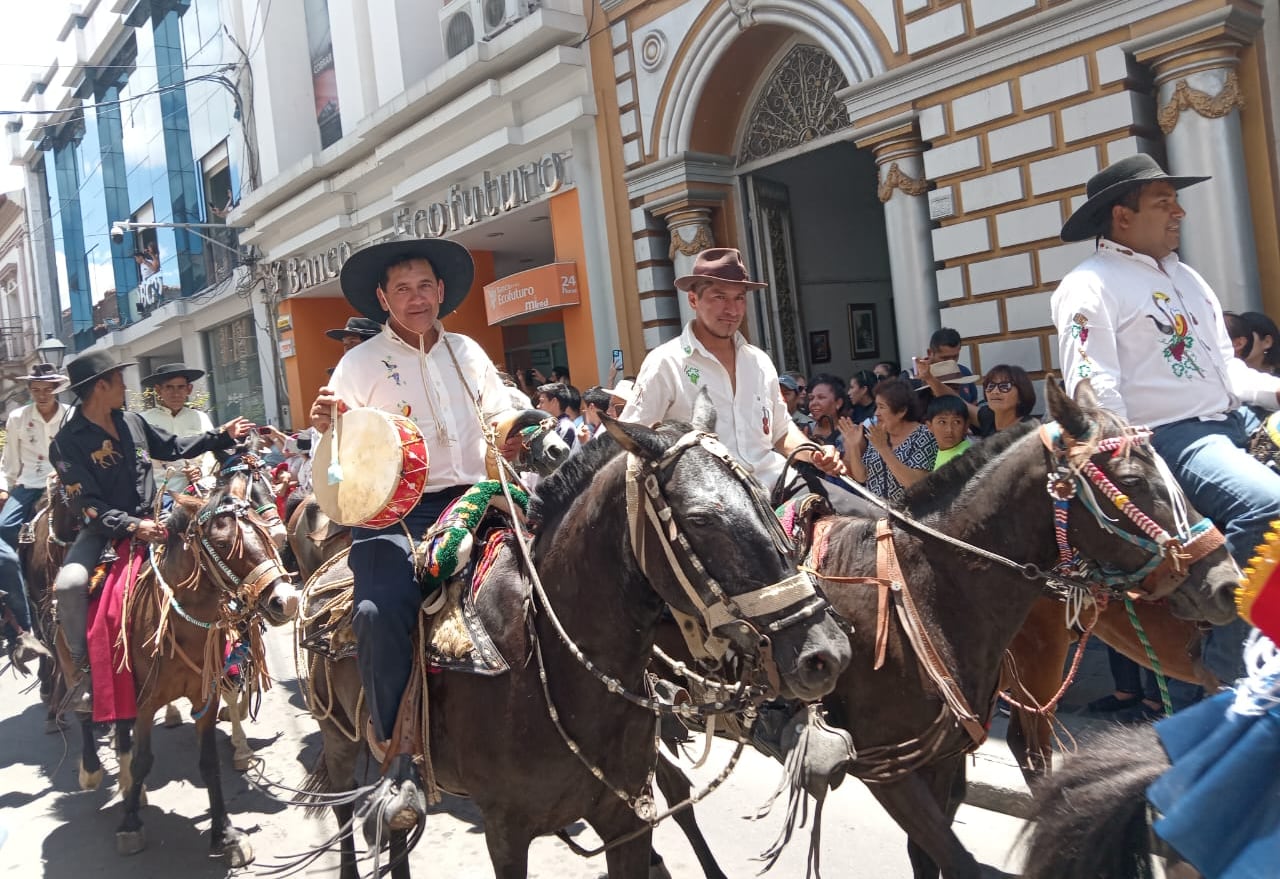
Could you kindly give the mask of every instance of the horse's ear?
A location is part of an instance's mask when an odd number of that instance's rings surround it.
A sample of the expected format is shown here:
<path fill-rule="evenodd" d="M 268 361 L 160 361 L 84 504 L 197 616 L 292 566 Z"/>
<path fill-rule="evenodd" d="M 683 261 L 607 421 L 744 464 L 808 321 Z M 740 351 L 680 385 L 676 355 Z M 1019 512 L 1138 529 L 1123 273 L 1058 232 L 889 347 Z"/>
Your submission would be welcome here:
<path fill-rule="evenodd" d="M 1081 438 L 1088 436 L 1092 428 L 1092 422 L 1083 410 L 1083 406 L 1096 406 L 1096 399 L 1087 380 L 1082 381 L 1076 393 L 1077 399 L 1073 400 L 1060 386 L 1056 378 L 1049 376 L 1046 381 L 1045 387 L 1049 416 L 1062 426 L 1063 430 L 1072 437 Z"/>
<path fill-rule="evenodd" d="M 666 444 L 656 431 L 639 424 L 619 421 L 604 413 L 601 417 L 608 433 L 625 450 L 640 457 L 650 460 L 656 460 L 666 452 Z"/>
<path fill-rule="evenodd" d="M 696 430 L 708 433 L 714 433 L 716 424 L 717 416 L 716 410 L 711 400 L 708 389 L 704 386 L 698 393 L 695 402 L 692 417 L 692 426 Z"/>

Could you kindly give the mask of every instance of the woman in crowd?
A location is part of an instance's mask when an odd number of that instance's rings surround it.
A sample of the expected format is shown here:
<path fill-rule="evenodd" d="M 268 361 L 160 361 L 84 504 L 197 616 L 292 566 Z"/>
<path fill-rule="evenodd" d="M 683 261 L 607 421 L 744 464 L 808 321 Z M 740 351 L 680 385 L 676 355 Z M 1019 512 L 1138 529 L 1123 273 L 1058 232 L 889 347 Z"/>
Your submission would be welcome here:
<path fill-rule="evenodd" d="M 1236 357 L 1244 361 L 1253 369 L 1274 374 L 1280 366 L 1280 351 L 1276 348 L 1280 339 L 1280 329 L 1267 315 L 1257 312 L 1234 313 L 1225 311 L 1224 318 Z"/>
<path fill-rule="evenodd" d="M 987 437 L 1022 420 L 1032 418 L 1031 413 L 1037 402 L 1034 386 L 1027 372 L 1019 366 L 1008 364 L 1001 364 L 993 367 L 987 372 L 984 384 L 985 402 L 979 405 L 968 402 L 971 428 L 978 437 Z M 935 396 L 958 395 L 951 386 L 940 381 L 926 368 L 921 373 L 927 385 Z"/>
<path fill-rule="evenodd" d="M 875 374 L 868 370 L 861 370 L 851 377 L 848 387 L 848 399 L 851 406 L 849 416 L 853 422 L 860 424 L 874 416 L 875 406 L 873 390 L 879 380 Z"/>
<path fill-rule="evenodd" d="M 918 420 L 919 397 L 907 381 L 896 377 L 878 382 L 874 389 L 876 423 L 865 428 L 848 417 L 841 417 L 839 426 L 844 442 L 843 458 L 851 476 L 878 496 L 891 500 L 899 500 L 907 488 L 932 471 L 937 453 L 936 441 L 925 425 Z"/>
<path fill-rule="evenodd" d="M 814 422 L 809 432 L 809 437 L 819 444 L 835 446 L 843 455 L 844 447 L 838 426 L 840 418 L 847 413 L 846 389 L 843 380 L 833 375 L 824 373 L 811 377 L 808 382 L 809 412 Z"/>

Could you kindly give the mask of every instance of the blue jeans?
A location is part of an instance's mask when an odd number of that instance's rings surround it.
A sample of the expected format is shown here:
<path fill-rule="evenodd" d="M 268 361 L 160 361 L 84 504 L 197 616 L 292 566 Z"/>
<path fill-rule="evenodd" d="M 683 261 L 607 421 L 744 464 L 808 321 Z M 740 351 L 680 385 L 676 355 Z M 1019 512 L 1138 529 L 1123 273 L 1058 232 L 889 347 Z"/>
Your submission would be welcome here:
<path fill-rule="evenodd" d="M 1222 421 L 1186 420 L 1156 428 L 1153 434 L 1153 446 L 1167 462 L 1195 508 L 1215 523 L 1225 536 L 1227 547 L 1237 564 L 1243 569 L 1272 522 L 1280 519 L 1280 475 L 1252 457 L 1245 450 L 1248 439 L 1246 415 L 1235 411 Z M 1204 664 L 1224 681 L 1233 681 L 1243 674 L 1242 645 L 1251 627 L 1242 619 L 1237 620 L 1206 633 L 1202 647 Z"/>
<path fill-rule="evenodd" d="M 415 575 L 409 533 L 417 543 L 448 504 L 468 488 L 460 485 L 424 495 L 418 505 L 399 523 L 383 529 L 353 528 L 353 540 L 348 560 L 353 576 L 353 627 L 357 640 L 357 661 L 375 734 L 379 740 L 390 739 L 403 694 L 408 683 L 414 660 L 412 640 L 423 595 Z"/>
<path fill-rule="evenodd" d="M 44 489 L 14 486 L 0 513 L 0 589 L 7 593 L 7 603 L 20 627 L 30 631 L 32 622 L 22 569 L 17 551 L 18 535 L 22 525 L 30 518 L 44 493 Z"/>

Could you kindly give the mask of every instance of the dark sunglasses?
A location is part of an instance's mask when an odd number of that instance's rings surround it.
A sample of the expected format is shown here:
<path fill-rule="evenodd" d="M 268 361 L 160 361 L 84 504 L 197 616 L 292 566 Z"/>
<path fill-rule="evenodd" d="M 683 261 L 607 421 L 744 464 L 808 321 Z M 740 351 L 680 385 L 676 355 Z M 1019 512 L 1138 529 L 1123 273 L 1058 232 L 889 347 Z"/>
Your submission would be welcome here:
<path fill-rule="evenodd" d="M 985 384 L 984 389 L 987 392 L 994 390 L 1004 393 L 1006 393 L 1013 389 L 1013 382 L 1009 381 L 999 381 L 997 382 L 989 382 Z"/>

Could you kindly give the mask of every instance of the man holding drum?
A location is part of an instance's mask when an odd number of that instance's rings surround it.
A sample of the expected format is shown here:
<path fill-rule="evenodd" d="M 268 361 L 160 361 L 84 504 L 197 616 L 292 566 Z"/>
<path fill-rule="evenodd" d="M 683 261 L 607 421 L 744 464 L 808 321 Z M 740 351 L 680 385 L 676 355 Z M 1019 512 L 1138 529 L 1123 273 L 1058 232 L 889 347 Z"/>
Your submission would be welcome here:
<path fill-rule="evenodd" d="M 349 562 L 354 578 L 354 629 L 357 640 L 357 660 L 370 712 L 371 736 L 379 743 L 390 740 L 414 660 L 412 636 L 423 597 L 415 574 L 410 536 L 419 541 L 449 502 L 486 476 L 486 429 L 499 413 L 511 407 L 511 399 L 489 357 L 477 342 L 463 335 L 444 332 L 439 320 L 461 304 L 473 283 L 474 265 L 464 246 L 444 239 L 387 242 L 356 252 L 341 270 L 342 293 L 359 312 L 383 325 L 379 335 L 346 352 L 310 410 L 313 427 L 328 432 L 335 412 L 363 406 L 406 418 L 418 427 L 430 466 L 420 500 L 402 518 L 385 527 L 354 527 Z M 392 758 L 373 797 L 372 814 L 386 813 L 391 829 L 408 829 L 425 816 L 425 800 L 412 765 L 412 755 L 400 754 Z M 356 468 L 342 468 L 342 485 L 366 477 Z M 329 477 L 318 461 L 313 477 L 318 493 Z M 402 459 L 401 447 L 371 451 L 382 458 Z M 402 456 L 406 470 L 412 469 L 414 453 Z M 340 419 L 336 438 L 342 442 L 347 432 Z M 364 521 L 386 522 L 380 514 Z"/>

